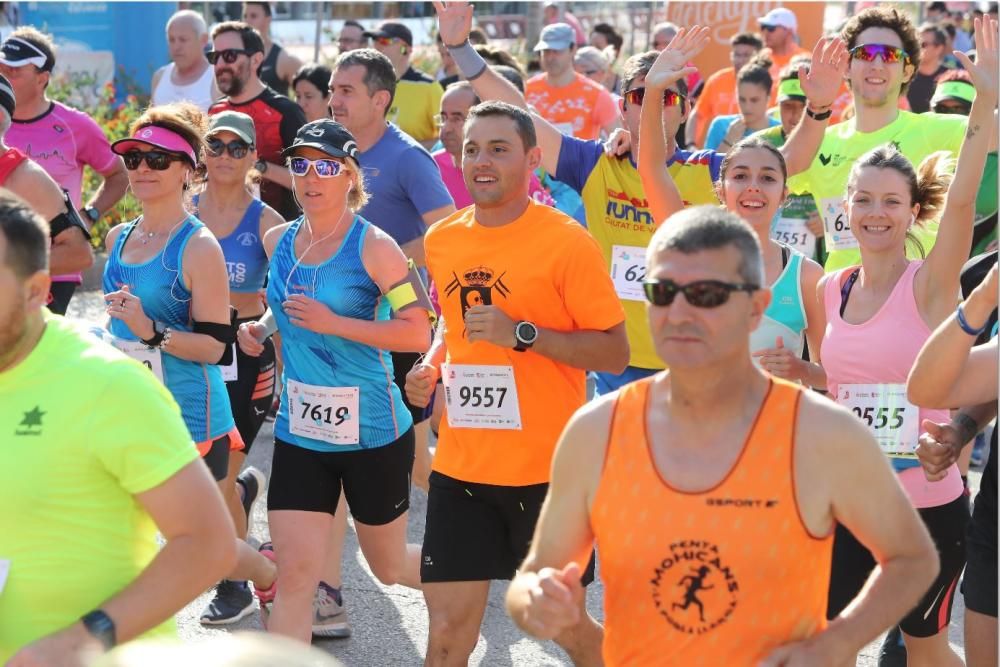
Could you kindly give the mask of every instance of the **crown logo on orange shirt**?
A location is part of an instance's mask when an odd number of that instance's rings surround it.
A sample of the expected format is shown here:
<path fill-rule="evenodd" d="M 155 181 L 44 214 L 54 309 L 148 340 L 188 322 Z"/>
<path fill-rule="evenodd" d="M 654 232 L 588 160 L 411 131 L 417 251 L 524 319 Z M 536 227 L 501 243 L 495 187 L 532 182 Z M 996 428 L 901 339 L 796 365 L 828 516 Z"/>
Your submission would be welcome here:
<path fill-rule="evenodd" d="M 493 277 L 493 270 L 484 266 L 480 266 L 468 270 L 463 275 L 466 284 L 470 286 L 488 286 Z"/>

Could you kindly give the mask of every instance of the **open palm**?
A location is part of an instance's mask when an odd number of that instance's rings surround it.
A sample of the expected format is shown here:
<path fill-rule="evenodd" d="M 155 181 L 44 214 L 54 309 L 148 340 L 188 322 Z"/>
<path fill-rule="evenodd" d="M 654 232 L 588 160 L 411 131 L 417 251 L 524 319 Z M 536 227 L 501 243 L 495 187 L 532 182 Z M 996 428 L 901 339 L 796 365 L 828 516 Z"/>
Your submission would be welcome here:
<path fill-rule="evenodd" d="M 803 64 L 799 69 L 800 84 L 812 107 L 822 108 L 832 106 L 840 90 L 849 65 L 849 56 L 844 42 L 838 37 L 820 39 L 813 50 L 811 64 L 808 68 Z"/>
<path fill-rule="evenodd" d="M 994 106 L 998 100 L 998 21 L 987 15 L 981 19 L 977 18 L 974 22 L 974 28 L 976 52 L 976 59 L 974 63 L 963 53 L 956 51 L 954 53 L 969 74 L 976 89 L 977 96 L 982 96 Z"/>
<path fill-rule="evenodd" d="M 678 80 L 696 71 L 696 68 L 685 66 L 706 47 L 709 41 L 709 31 L 707 27 L 694 26 L 689 30 L 681 28 L 667 46 L 659 55 L 646 75 L 645 84 L 647 88 L 665 89 Z"/>
<path fill-rule="evenodd" d="M 473 10 L 473 5 L 466 1 L 443 2 L 439 0 L 435 0 L 433 4 L 438 15 L 439 33 L 445 45 L 454 46 L 461 45 L 466 41 L 471 30 Z"/>

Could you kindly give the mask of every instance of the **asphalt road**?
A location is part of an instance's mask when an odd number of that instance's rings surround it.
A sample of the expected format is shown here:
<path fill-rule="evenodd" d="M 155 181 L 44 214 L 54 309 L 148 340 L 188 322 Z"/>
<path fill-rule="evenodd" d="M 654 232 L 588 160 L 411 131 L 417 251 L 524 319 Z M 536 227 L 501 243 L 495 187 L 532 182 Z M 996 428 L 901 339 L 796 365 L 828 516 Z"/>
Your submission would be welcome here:
<path fill-rule="evenodd" d="M 421 594 L 400 586 L 384 587 L 373 575 L 364 560 L 350 521 L 343 563 L 344 595 L 353 632 L 352 638 L 319 640 L 315 644 L 349 666 L 416 665 L 422 664 L 428 630 L 426 609 Z M 551 642 L 541 642 L 525 637 L 506 615 L 503 605 L 504 582 L 493 582 L 480 638 L 469 664 L 493 667 L 559 666 L 571 664 L 560 648 Z M 262 630 L 256 614 L 226 629 L 202 627 L 197 619 L 211 597 L 207 591 L 177 615 L 180 636 L 185 640 L 198 640 L 238 630 Z M 103 321 L 101 294 L 94 291 L 83 291 L 74 296 L 69 315 L 95 322 Z M 272 423 L 266 423 L 255 441 L 248 463 L 269 474 L 273 444 Z M 410 543 L 422 542 L 426 499 L 422 491 L 414 489 L 411 499 L 408 534 Z M 255 546 L 268 539 L 265 502 L 257 502 L 253 512 L 250 540 Z M 962 657 L 962 618 L 964 611 L 962 595 L 956 595 L 949 638 L 953 647 Z M 602 619 L 603 588 L 598 580 L 588 591 L 588 605 L 595 618 Z M 876 667 L 879 638 L 862 651 L 857 664 L 861 667 Z M 981 474 L 973 471 L 972 484 L 977 492 Z"/>

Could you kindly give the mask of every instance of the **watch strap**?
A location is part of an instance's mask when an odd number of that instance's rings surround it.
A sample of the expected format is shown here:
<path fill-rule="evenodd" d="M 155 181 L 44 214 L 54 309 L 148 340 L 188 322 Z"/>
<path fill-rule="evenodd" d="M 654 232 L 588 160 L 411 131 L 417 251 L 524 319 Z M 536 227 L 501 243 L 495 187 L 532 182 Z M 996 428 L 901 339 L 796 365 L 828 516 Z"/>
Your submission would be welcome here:
<path fill-rule="evenodd" d="M 154 348 L 159 347 L 163 340 L 166 332 L 158 327 L 156 322 L 153 323 L 154 335 L 148 339 L 141 339 L 141 342 L 149 348 Z"/>
<path fill-rule="evenodd" d="M 85 629 L 103 645 L 106 651 L 112 649 L 116 644 L 116 629 L 113 621 L 101 608 L 88 613 L 80 619 Z"/>
<path fill-rule="evenodd" d="M 832 107 L 827 109 L 822 112 L 815 112 L 810 109 L 807 104 L 805 111 L 806 114 L 812 119 L 820 121 L 825 120 L 831 117 L 832 113 Z"/>

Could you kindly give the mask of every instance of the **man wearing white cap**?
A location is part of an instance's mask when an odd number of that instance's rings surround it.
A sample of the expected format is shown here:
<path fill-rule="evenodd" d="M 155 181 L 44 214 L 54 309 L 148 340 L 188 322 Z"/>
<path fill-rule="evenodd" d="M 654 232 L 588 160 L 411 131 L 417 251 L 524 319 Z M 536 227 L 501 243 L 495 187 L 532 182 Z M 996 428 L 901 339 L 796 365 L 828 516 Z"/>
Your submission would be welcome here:
<path fill-rule="evenodd" d="M 780 77 L 780 73 L 795 55 L 810 53 L 796 42 L 797 30 L 797 18 L 791 10 L 783 7 L 778 7 L 770 11 L 758 20 L 766 48 L 773 64 L 770 71 L 772 79 L 776 82 Z M 777 87 L 773 87 L 772 102 L 775 98 Z"/>
<path fill-rule="evenodd" d="M 608 133 L 618 126 L 618 115 L 615 103 L 609 92 L 601 85 L 576 72 L 574 68 L 574 57 L 576 49 L 575 35 L 572 27 L 564 23 L 553 23 L 542 29 L 540 40 L 533 50 L 539 54 L 543 73 L 531 78 L 526 84 L 525 97 L 541 116 L 554 125 L 564 134 L 587 140 L 598 139 L 602 131 Z"/>

